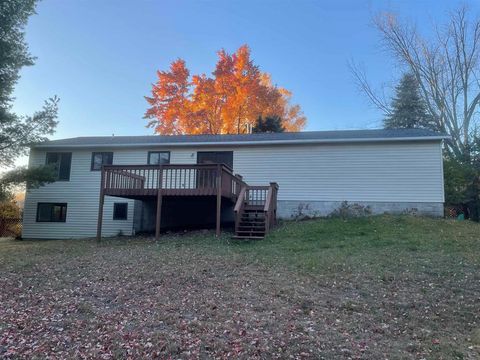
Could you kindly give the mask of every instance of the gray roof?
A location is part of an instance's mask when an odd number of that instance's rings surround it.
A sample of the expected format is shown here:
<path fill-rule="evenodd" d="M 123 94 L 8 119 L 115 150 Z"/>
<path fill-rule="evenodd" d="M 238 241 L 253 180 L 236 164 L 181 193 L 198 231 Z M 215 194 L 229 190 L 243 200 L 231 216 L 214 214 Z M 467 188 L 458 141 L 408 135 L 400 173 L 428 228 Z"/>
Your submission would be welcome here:
<path fill-rule="evenodd" d="M 446 135 L 422 129 L 376 129 L 374 130 L 350 130 L 328 131 L 315 131 L 253 134 L 219 135 L 160 135 L 138 136 L 114 136 L 80 137 L 46 141 L 33 146 L 36 147 L 127 147 L 150 146 L 160 146 L 164 145 L 175 146 L 228 145 L 240 145 L 269 143 L 273 144 L 296 143 L 320 143 L 343 142 L 401 141 L 426 140 L 441 140 L 449 137 Z"/>

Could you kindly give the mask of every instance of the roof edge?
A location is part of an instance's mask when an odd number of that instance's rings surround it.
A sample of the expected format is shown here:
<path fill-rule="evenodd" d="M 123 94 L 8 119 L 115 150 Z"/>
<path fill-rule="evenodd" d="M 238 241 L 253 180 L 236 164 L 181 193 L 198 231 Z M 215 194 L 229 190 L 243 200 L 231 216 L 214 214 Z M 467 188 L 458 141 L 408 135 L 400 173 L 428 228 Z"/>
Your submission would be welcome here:
<path fill-rule="evenodd" d="M 252 140 L 244 141 L 211 141 L 199 142 L 177 143 L 176 142 L 154 143 L 110 144 L 98 144 L 66 145 L 44 144 L 36 144 L 30 148 L 99 148 L 103 147 L 108 148 L 127 148 L 150 147 L 154 146 L 159 147 L 169 146 L 170 147 L 183 147 L 206 146 L 224 146 L 233 145 L 237 146 L 248 145 L 282 145 L 295 144 L 348 143 L 388 142 L 421 141 L 440 141 L 451 138 L 450 136 L 442 135 L 438 135 L 436 136 L 397 137 L 387 138 L 389 137 L 369 138 L 354 138 L 350 139 L 346 138 L 342 139 L 311 139 L 303 140 L 299 139 L 295 140 L 264 140 L 256 141 Z"/>

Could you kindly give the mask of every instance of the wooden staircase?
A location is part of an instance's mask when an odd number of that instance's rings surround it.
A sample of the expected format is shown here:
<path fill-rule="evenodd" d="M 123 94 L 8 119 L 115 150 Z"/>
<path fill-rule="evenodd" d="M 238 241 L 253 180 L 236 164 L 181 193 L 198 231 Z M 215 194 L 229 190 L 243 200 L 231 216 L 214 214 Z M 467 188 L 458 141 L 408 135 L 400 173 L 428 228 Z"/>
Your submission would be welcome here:
<path fill-rule="evenodd" d="M 263 209 L 251 208 L 245 208 L 241 215 L 236 233 L 236 237 L 239 238 L 262 239 L 266 234 L 266 221 L 265 214 Z"/>
<path fill-rule="evenodd" d="M 263 239 L 271 228 L 272 229 L 276 222 L 277 199 L 278 185 L 272 182 L 269 186 L 251 186 L 245 185 L 241 190 L 235 206 L 235 234 L 234 238 L 239 239 Z"/>

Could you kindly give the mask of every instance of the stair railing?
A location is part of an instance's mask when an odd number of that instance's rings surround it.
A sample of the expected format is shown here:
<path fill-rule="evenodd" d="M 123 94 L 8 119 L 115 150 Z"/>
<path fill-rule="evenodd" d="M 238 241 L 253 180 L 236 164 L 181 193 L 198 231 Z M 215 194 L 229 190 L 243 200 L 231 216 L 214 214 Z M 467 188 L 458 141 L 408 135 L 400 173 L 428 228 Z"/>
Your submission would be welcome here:
<path fill-rule="evenodd" d="M 272 182 L 269 187 L 265 202 L 264 208 L 265 218 L 265 235 L 276 223 L 277 202 L 278 184 L 276 183 Z"/>
<path fill-rule="evenodd" d="M 245 206 L 245 200 L 247 189 L 248 186 L 244 185 L 243 185 L 240 190 L 234 209 L 235 221 L 235 233 L 237 233 L 241 219 L 242 214 Z"/>

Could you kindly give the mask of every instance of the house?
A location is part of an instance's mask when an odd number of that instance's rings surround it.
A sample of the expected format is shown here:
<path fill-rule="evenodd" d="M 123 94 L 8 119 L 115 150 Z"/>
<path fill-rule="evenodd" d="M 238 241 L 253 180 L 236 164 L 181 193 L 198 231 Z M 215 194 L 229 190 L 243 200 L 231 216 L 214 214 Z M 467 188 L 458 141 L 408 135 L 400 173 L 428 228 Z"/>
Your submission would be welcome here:
<path fill-rule="evenodd" d="M 285 219 L 301 216 L 326 216 L 341 206 L 344 201 L 370 207 L 373 214 L 413 211 L 430 216 L 443 216 L 444 193 L 442 159 L 442 145 L 445 135 L 418 129 L 398 130 L 362 130 L 226 135 L 134 136 L 82 137 L 48 141 L 32 146 L 30 156 L 29 167 L 53 163 L 58 174 L 57 181 L 39 188 L 27 190 L 24 209 L 23 238 L 71 238 L 94 237 L 99 229 L 101 237 L 157 230 L 157 237 L 160 227 L 216 224 L 218 232 L 220 222 L 238 221 L 238 205 L 236 199 L 248 199 L 261 210 L 268 198 L 272 226 L 276 216 Z M 240 193 L 245 184 L 251 187 L 248 194 Z"/>

